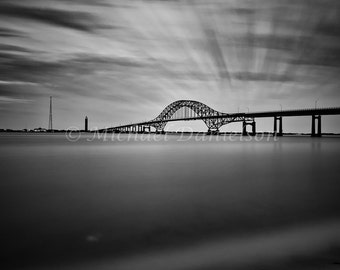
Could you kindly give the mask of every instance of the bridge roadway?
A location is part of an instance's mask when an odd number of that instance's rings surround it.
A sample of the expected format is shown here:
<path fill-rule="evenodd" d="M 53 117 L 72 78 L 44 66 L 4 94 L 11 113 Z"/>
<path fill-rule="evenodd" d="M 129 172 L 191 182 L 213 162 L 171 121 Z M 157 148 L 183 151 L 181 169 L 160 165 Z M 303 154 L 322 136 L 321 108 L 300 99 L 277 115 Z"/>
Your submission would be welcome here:
<path fill-rule="evenodd" d="M 321 116 L 326 115 L 340 115 L 340 107 L 328 108 L 320 108 L 306 109 L 271 111 L 257 112 L 239 113 L 231 113 L 231 114 L 219 112 L 214 110 L 202 103 L 194 101 L 179 100 L 166 107 L 160 115 L 153 120 L 117 126 L 109 128 L 101 129 L 100 132 L 138 132 L 142 133 L 151 131 L 151 127 L 155 128 L 157 132 L 164 132 L 164 127 L 168 122 L 181 121 L 186 121 L 203 120 L 208 128 L 208 133 L 218 133 L 220 127 L 223 125 L 234 122 L 243 122 L 242 132 L 244 135 L 248 134 L 247 129 L 248 125 L 252 127 L 251 135 L 256 135 L 256 118 L 274 118 L 274 126 L 273 135 L 283 136 L 283 131 L 282 118 L 285 117 L 312 116 L 311 135 L 314 136 L 321 136 Z M 191 117 L 187 110 L 192 110 Z M 175 113 L 180 111 L 182 109 L 182 114 Z"/>

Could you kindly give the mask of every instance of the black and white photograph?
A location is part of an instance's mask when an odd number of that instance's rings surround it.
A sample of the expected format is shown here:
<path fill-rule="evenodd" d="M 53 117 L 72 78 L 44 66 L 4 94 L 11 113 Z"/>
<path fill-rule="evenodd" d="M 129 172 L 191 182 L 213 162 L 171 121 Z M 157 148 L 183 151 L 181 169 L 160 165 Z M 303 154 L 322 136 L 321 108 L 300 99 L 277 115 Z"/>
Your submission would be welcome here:
<path fill-rule="evenodd" d="M 340 270 L 340 0 L 0 0 L 0 268 L 7 270 L 300 270 Z"/>

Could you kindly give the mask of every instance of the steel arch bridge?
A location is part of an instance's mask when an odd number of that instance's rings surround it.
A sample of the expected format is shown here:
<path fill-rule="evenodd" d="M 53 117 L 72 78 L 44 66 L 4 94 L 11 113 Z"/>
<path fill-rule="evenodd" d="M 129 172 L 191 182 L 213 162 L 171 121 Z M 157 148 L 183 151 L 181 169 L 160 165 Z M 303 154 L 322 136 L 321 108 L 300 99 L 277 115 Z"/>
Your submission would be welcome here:
<path fill-rule="evenodd" d="M 107 131 L 135 131 L 140 132 L 151 127 L 155 128 L 157 132 L 164 132 L 164 129 L 167 123 L 171 121 L 178 121 L 201 120 L 205 123 L 208 128 L 208 132 L 219 131 L 219 128 L 224 125 L 233 122 L 250 121 L 254 120 L 250 117 L 248 117 L 243 113 L 233 114 L 229 114 L 217 111 L 202 103 L 197 101 L 191 100 L 179 100 L 170 104 L 155 118 L 149 121 L 132 124 L 125 125 L 104 129 Z"/>
<path fill-rule="evenodd" d="M 230 114 L 217 111 L 200 102 L 192 100 L 179 100 L 170 104 L 155 118 L 149 121 L 141 122 L 102 129 L 98 132 L 150 132 L 152 126 L 158 132 L 163 133 L 167 123 L 173 121 L 181 121 L 202 120 L 208 128 L 208 133 L 218 133 L 220 127 L 233 122 L 243 122 L 242 134 L 247 134 L 247 127 L 249 124 L 252 128 L 252 135 L 256 135 L 256 127 L 255 118 L 267 118 L 272 117 L 274 120 L 274 129 L 273 133 L 282 136 L 283 132 L 282 123 L 282 117 L 303 116 L 312 116 L 311 135 L 314 136 L 321 136 L 321 115 L 340 115 L 340 107 L 326 108 L 315 108 L 288 110 L 272 111 L 239 113 L 230 113 Z"/>

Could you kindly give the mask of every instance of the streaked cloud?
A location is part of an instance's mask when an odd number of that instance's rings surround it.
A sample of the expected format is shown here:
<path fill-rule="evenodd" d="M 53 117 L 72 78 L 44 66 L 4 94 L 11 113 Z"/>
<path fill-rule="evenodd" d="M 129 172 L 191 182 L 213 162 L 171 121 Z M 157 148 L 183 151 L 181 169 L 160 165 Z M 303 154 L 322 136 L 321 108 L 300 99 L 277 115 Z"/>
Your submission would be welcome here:
<path fill-rule="evenodd" d="M 38 85 L 35 83 L 23 81 L 1 81 L 0 79 L 0 85 Z"/>
<path fill-rule="evenodd" d="M 23 6 L 21 5 L 7 3 L 0 5 L 0 16 L 3 16 L 27 20 L 33 20 L 48 24 L 72 29 L 82 31 L 92 31 L 97 28 L 100 24 L 96 24 L 96 19 L 91 13 L 87 12 L 72 11 L 45 7 L 44 8 L 38 7 Z"/>
<path fill-rule="evenodd" d="M 22 32 L 18 31 L 8 28 L 4 28 L 0 27 L 0 37 L 8 37 L 6 38 L 13 37 L 21 37 L 25 36 Z"/>
<path fill-rule="evenodd" d="M 2 96 L 0 96 L 0 103 L 28 103 L 33 102 L 33 100 L 21 99 L 8 97 Z"/>
<path fill-rule="evenodd" d="M 55 111 L 59 108 L 67 113 L 78 117 L 84 113 L 76 110 L 90 110 L 101 119 L 98 125 L 105 125 L 112 122 L 153 117 L 166 105 L 176 99 L 194 99 L 231 111 L 240 106 L 247 106 L 259 110 L 278 103 L 289 104 L 299 101 L 302 107 L 312 103 L 321 95 L 320 101 L 334 105 L 340 101 L 339 85 L 340 51 L 339 20 L 340 4 L 337 0 L 285 1 L 281 0 L 231 1 L 170 1 L 102 0 L 90 1 L 52 0 L 10 1 L 2 0 L 0 4 L 0 95 L 15 99 L 39 100 L 43 102 L 51 95 L 56 98 Z M 70 100 L 76 101 L 78 106 L 66 108 Z M 85 104 L 91 100 L 91 107 Z M 70 124 L 75 120 L 69 117 Z"/>

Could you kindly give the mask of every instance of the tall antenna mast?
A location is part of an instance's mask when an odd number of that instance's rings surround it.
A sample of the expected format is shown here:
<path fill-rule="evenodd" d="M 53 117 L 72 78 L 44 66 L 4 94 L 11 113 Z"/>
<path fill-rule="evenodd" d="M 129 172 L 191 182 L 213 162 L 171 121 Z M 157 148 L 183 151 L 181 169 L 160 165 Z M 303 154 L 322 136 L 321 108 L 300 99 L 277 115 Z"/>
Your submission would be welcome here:
<path fill-rule="evenodd" d="M 48 129 L 51 130 L 53 129 L 52 116 L 52 96 L 50 96 L 50 103 L 49 118 L 49 122 Z"/>

